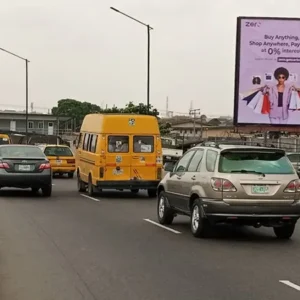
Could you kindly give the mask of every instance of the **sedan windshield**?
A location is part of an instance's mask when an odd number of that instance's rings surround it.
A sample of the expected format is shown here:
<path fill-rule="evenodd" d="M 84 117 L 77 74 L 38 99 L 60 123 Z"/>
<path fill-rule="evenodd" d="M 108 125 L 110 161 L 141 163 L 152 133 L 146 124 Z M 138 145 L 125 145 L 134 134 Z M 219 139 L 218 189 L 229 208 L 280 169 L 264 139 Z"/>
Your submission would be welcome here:
<path fill-rule="evenodd" d="M 4 146 L 0 147 L 0 157 L 5 158 L 27 158 L 25 157 L 40 158 L 45 157 L 45 156 L 41 150 L 40 148 L 32 146 L 23 146 L 19 145 L 21 146 Z"/>

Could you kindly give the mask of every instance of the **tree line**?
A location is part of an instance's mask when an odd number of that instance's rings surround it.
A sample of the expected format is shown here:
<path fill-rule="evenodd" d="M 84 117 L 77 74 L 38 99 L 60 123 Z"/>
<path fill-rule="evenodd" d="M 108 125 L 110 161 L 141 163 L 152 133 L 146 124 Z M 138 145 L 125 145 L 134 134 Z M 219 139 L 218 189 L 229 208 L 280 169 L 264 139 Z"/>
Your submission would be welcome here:
<path fill-rule="evenodd" d="M 147 109 L 147 105 L 140 103 L 136 105 L 132 102 L 127 103 L 124 108 L 120 108 L 116 106 L 109 108 L 102 108 L 98 105 L 87 102 L 82 102 L 77 100 L 71 99 L 62 99 L 58 101 L 57 106 L 52 108 L 52 114 L 58 117 L 61 116 L 65 116 L 69 117 L 74 120 L 78 128 L 80 126 L 85 116 L 85 115 L 93 113 L 122 113 L 152 115 L 159 119 L 159 113 L 157 109 L 150 105 L 148 114 Z M 162 135 L 169 134 L 171 129 L 171 124 L 167 123 L 162 125 L 159 121 L 160 127 L 160 131 Z"/>

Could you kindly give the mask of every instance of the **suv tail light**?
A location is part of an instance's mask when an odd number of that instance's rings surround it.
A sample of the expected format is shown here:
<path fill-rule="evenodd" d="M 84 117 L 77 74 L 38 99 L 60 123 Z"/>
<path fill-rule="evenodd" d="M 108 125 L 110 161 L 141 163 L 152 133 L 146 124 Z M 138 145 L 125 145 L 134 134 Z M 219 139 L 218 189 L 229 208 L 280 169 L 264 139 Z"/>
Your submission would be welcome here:
<path fill-rule="evenodd" d="M 4 162 L 0 162 L 0 169 L 9 169 L 9 165 L 8 164 Z"/>
<path fill-rule="evenodd" d="M 50 163 L 44 163 L 40 165 L 39 170 L 51 169 L 51 167 Z"/>
<path fill-rule="evenodd" d="M 211 181 L 211 185 L 213 189 L 213 190 L 221 192 L 236 192 L 237 190 L 235 186 L 229 180 L 220 178 L 212 178 Z"/>
<path fill-rule="evenodd" d="M 294 180 L 290 182 L 286 187 L 284 191 L 285 192 L 289 193 L 293 193 L 300 192 L 300 180 Z"/>
<path fill-rule="evenodd" d="M 75 163 L 75 159 L 67 159 L 67 163 L 70 164 L 74 164 Z"/>

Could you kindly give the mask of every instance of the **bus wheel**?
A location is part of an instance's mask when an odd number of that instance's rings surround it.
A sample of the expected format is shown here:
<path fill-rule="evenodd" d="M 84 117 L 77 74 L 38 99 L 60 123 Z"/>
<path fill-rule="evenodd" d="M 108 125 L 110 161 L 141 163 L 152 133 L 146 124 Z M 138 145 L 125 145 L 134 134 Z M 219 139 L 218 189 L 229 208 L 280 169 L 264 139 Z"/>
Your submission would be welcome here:
<path fill-rule="evenodd" d="M 79 192 L 85 192 L 86 190 L 86 186 L 84 182 L 80 179 L 80 175 L 78 171 L 77 178 L 77 188 Z"/>
<path fill-rule="evenodd" d="M 88 195 L 90 196 L 94 196 L 95 194 L 95 188 L 92 182 L 92 178 L 90 174 L 89 176 L 88 183 L 87 191 L 88 189 Z"/>

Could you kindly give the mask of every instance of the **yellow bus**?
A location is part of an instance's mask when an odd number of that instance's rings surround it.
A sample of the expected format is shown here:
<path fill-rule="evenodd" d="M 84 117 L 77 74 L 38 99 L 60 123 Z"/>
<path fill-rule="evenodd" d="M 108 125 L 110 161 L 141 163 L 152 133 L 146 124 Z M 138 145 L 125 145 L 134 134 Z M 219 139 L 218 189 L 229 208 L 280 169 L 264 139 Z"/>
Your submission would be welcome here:
<path fill-rule="evenodd" d="M 90 114 L 85 117 L 81 127 L 81 131 L 76 146 L 76 163 L 78 186 L 78 191 L 81 192 L 88 190 L 90 196 L 104 189 L 131 190 L 132 193 L 137 193 L 142 189 L 147 190 L 149 197 L 155 197 L 158 183 L 161 179 L 162 167 L 162 150 L 160 134 L 158 122 L 156 116 L 125 114 Z"/>

